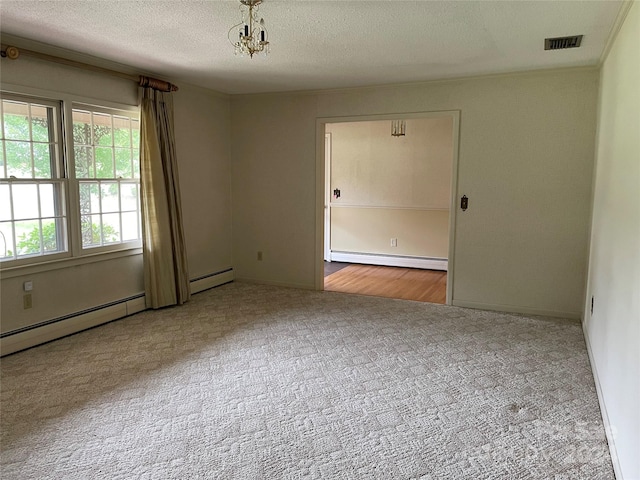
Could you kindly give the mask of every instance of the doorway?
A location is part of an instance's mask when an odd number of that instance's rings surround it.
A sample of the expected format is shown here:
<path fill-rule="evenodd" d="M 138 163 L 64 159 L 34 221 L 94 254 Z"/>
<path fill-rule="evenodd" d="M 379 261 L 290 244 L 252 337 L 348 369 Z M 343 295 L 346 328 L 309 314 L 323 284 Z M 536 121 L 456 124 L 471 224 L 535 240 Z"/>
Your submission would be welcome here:
<path fill-rule="evenodd" d="M 456 201 L 457 195 L 457 163 L 459 111 L 322 119 L 318 119 L 317 165 L 320 207 L 317 222 L 319 236 L 316 289 L 324 289 L 325 262 L 346 262 L 355 266 L 337 272 L 344 284 L 350 270 L 360 270 L 378 278 L 385 276 L 390 279 L 391 291 L 400 292 L 415 289 L 417 275 L 431 276 L 442 291 L 446 281 L 446 303 L 451 304 L 453 297 L 453 278 Z M 392 135 L 393 124 L 400 120 L 404 127 L 403 135 Z M 327 289 L 336 290 L 334 281 Z"/>

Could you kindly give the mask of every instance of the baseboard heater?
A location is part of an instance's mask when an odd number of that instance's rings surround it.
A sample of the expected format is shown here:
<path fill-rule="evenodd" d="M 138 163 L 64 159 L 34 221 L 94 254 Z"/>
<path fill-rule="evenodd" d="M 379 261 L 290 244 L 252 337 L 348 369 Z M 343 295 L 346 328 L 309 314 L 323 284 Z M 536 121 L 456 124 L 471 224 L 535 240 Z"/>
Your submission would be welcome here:
<path fill-rule="evenodd" d="M 49 320 L 37 323 L 23 328 L 0 334 L 0 357 L 69 335 L 140 312 L 146 309 L 144 293 L 140 294 Z M 208 289 L 234 281 L 234 274 L 232 269 L 222 271 L 200 277 L 190 281 L 190 289 L 192 294 L 198 293 Z"/>
<path fill-rule="evenodd" d="M 448 271 L 448 260 L 441 258 L 415 257 L 407 256 L 399 256 L 379 254 L 368 254 L 347 252 L 331 251 L 330 256 L 331 261 L 353 263 L 401 267 L 415 268 L 435 270 Z"/>

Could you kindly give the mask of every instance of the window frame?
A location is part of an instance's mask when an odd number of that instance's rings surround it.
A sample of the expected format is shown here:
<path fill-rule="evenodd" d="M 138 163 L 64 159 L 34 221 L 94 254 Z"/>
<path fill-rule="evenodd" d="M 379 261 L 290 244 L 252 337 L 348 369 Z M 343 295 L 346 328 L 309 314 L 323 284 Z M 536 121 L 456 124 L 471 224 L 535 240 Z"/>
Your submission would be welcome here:
<path fill-rule="evenodd" d="M 63 199 L 65 209 L 66 226 L 65 230 L 67 251 L 63 252 L 37 255 L 26 258 L 0 261 L 0 271 L 2 279 L 37 273 L 134 255 L 142 255 L 143 243 L 143 223 L 140 219 L 140 240 L 110 244 L 105 246 L 82 248 L 79 194 L 79 183 L 75 176 L 75 165 L 73 151 L 73 126 L 72 109 L 77 105 L 113 115 L 121 113 L 141 119 L 139 104 L 124 104 L 66 93 L 51 91 L 42 89 L 2 83 L 0 89 L 3 97 L 17 98 L 22 97 L 27 101 L 37 102 L 51 102 L 59 104 L 58 150 L 58 158 L 59 180 L 64 182 L 65 193 Z M 138 206 L 141 214 L 141 188 L 138 182 Z"/>
<path fill-rule="evenodd" d="M 12 101 L 29 103 L 53 109 L 54 113 L 51 125 L 54 139 L 49 142 L 54 144 L 55 157 L 51 162 L 51 178 L 37 177 L 23 177 L 17 178 L 10 176 L 6 177 L 0 176 L 2 183 L 10 184 L 10 190 L 16 185 L 25 185 L 60 184 L 63 192 L 56 192 L 54 200 L 60 203 L 55 210 L 55 217 L 45 217 L 41 215 L 37 218 L 42 226 L 42 218 L 51 218 L 62 219 L 64 225 L 56 227 L 56 235 L 63 245 L 61 250 L 51 253 L 41 253 L 23 256 L 9 260 L 0 260 L 0 266 L 14 267 L 47 261 L 52 261 L 69 257 L 71 248 L 69 233 L 69 184 L 65 169 L 64 159 L 63 112 L 62 101 L 50 98 L 7 92 L 2 90 L 2 99 Z M 4 163 L 6 163 L 6 141 L 13 141 L 4 137 L 3 148 Z M 33 163 L 33 136 L 29 141 L 32 149 L 31 159 Z M 17 237 L 13 238 L 16 242 L 13 249 L 17 249 Z M 13 223 L 19 220 L 12 218 Z M 4 117 L 0 121 L 4 122 Z M 12 204 L 14 199 L 11 197 Z"/>
<path fill-rule="evenodd" d="M 74 219 L 76 229 L 73 233 L 78 253 L 73 256 L 79 256 L 139 248 L 142 248 L 142 238 L 143 234 L 141 204 L 141 179 L 139 174 L 137 178 L 121 179 L 123 183 L 136 183 L 138 191 L 138 206 L 137 211 L 139 215 L 139 239 L 134 241 L 123 241 L 106 245 L 83 247 L 82 242 L 80 199 L 80 184 L 84 182 L 116 182 L 121 183 L 117 177 L 110 178 L 77 178 L 75 174 L 75 153 L 73 137 L 73 110 L 77 109 L 111 115 L 125 114 L 131 118 L 137 119 L 140 125 L 140 109 L 128 109 L 108 107 L 89 104 L 85 102 L 73 101 L 63 106 L 68 108 L 66 119 L 67 144 L 67 166 L 70 184 L 70 189 L 73 193 L 74 198 L 72 203 Z"/>

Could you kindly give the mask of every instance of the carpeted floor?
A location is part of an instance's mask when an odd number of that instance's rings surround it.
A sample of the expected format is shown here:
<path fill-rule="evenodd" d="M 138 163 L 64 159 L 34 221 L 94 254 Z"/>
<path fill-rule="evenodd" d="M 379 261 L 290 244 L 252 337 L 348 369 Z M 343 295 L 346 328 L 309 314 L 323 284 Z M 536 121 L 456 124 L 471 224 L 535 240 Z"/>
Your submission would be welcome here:
<path fill-rule="evenodd" d="M 189 304 L 156 312 L 146 312 L 1 359 L 1 478 L 6 479 L 565 479 L 614 479 L 581 327 L 576 322 L 493 313 L 408 301 L 235 283 L 195 295 Z"/>

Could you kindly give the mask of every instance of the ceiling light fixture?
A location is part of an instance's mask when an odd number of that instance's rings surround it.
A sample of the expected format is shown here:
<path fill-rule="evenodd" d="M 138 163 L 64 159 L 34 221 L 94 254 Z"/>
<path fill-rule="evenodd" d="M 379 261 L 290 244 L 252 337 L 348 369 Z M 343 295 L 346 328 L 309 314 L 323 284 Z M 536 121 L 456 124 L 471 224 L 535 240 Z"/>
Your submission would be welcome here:
<path fill-rule="evenodd" d="M 398 137 L 405 136 L 406 134 L 406 121 L 402 120 L 393 120 L 391 123 L 391 135 L 394 137 Z"/>
<path fill-rule="evenodd" d="M 269 52 L 269 46 L 268 35 L 263 17 L 258 20 L 258 14 L 259 6 L 264 0 L 240 0 L 241 22 L 230 29 L 228 35 L 229 41 L 234 47 L 235 51 L 235 55 L 241 56 L 248 55 L 252 58 L 255 54 L 263 52 L 266 56 Z"/>

